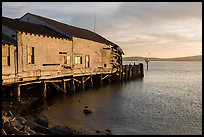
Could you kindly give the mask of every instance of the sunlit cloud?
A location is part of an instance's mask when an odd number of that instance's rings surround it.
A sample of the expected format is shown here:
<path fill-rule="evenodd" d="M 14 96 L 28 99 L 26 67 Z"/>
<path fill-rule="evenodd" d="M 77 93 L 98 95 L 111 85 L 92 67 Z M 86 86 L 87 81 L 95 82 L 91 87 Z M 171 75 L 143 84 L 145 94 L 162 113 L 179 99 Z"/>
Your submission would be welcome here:
<path fill-rule="evenodd" d="M 13 18 L 19 18 L 28 12 L 50 18 L 65 23 L 94 31 L 94 25 L 95 27 L 95 32 L 120 46 L 124 51 L 126 56 L 147 56 L 149 52 L 153 57 L 171 57 L 186 56 L 202 54 L 202 2 L 128 2 L 48 2 L 2 2 L 2 15 Z"/>

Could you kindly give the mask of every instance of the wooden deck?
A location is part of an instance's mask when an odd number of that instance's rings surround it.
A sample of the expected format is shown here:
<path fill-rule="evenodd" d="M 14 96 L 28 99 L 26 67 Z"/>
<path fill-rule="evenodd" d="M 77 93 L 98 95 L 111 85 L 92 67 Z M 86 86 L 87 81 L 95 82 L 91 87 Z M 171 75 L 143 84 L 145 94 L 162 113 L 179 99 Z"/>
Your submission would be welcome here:
<path fill-rule="evenodd" d="M 35 80 L 26 80 L 25 77 L 23 81 L 18 81 L 10 83 L 4 83 L 2 84 L 2 88 L 4 88 L 8 86 L 12 86 L 15 87 L 13 91 L 9 91 L 11 92 L 15 92 L 11 94 L 17 97 L 18 101 L 19 100 L 21 95 L 21 87 L 24 86 L 28 86 L 28 87 L 34 84 L 38 84 L 41 88 L 40 89 L 42 94 L 41 95 L 42 97 L 46 97 L 47 87 L 50 83 L 54 85 L 55 87 L 56 88 L 64 92 L 64 93 L 68 93 L 72 92 L 76 90 L 76 88 L 79 89 L 84 90 L 87 86 L 91 88 L 92 87 L 96 85 L 103 86 L 103 82 L 107 82 L 110 83 L 114 81 L 119 82 L 121 82 L 136 78 L 143 78 L 144 76 L 143 69 L 143 65 L 144 64 L 140 63 L 138 65 L 134 64 L 135 65 L 121 65 L 121 67 L 117 70 L 106 69 L 106 71 L 104 71 L 104 69 L 100 71 L 90 71 L 86 70 L 82 71 L 74 71 L 74 73 L 68 73 L 60 74 L 56 76 L 52 76 L 48 75 L 43 77 L 33 78 Z"/>

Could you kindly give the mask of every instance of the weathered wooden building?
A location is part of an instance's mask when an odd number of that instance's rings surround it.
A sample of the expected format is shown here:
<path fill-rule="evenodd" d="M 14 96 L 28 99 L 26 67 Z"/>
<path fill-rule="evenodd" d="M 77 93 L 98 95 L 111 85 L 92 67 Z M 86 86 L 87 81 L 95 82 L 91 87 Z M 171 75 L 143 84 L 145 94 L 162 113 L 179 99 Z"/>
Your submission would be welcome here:
<path fill-rule="evenodd" d="M 32 13 L 28 13 L 21 17 L 20 20 L 46 26 L 60 33 L 67 35 L 71 35 L 73 40 L 73 62 L 72 67 L 83 69 L 82 71 L 86 71 L 88 70 L 84 68 L 90 68 L 88 69 L 91 73 L 92 72 L 96 71 L 97 72 L 101 70 L 104 72 L 104 71 L 108 72 L 113 71 L 115 72 L 119 68 L 121 64 L 123 51 L 122 50 L 119 46 L 114 43 L 113 43 L 101 36 L 89 30 L 76 27 L 66 24 L 53 20 L 37 15 L 31 14 Z M 81 58 L 81 63 L 80 61 Z M 113 69 L 116 68 L 115 70 Z"/>
<path fill-rule="evenodd" d="M 92 76 L 99 76 L 101 81 L 108 77 L 110 78 L 113 75 L 120 74 L 122 62 L 122 54 L 124 54 L 120 47 L 99 35 L 89 30 L 72 26 L 39 16 L 28 13 L 19 19 L 13 19 L 2 17 L 2 62 L 3 60 L 2 69 L 2 85 L 6 86 L 8 85 L 15 84 L 19 87 L 28 83 L 43 83 L 46 90 L 46 83 L 50 80 L 61 80 L 66 86 L 66 81 L 73 81 L 68 84 L 74 85 L 75 82 L 84 85 L 86 81 L 90 79 L 92 82 Z"/>
<path fill-rule="evenodd" d="M 16 49 L 17 45 L 16 41 L 10 38 L 4 34 L 2 32 L 2 80 L 7 81 L 12 80 L 10 79 L 14 80 L 16 75 L 17 75 L 17 68 L 16 63 L 17 59 L 16 61 L 17 54 Z"/>
<path fill-rule="evenodd" d="M 2 31 L 4 35 L 15 41 L 16 45 L 16 54 L 15 58 L 10 58 L 10 62 L 14 62 L 15 59 L 15 65 L 11 66 L 14 71 L 14 66 L 16 66 L 15 73 L 15 78 L 7 78 L 3 77 L 3 84 L 20 82 L 25 81 L 29 81 L 38 79 L 41 77 L 58 75 L 58 72 L 63 71 L 62 65 L 70 65 L 67 61 L 68 56 L 71 56 L 72 52 L 71 48 L 72 44 L 71 38 L 54 31 L 44 26 L 42 26 L 17 20 L 2 17 Z M 2 68 L 3 69 L 2 76 L 7 71 L 8 65 L 3 65 Z M 10 55 L 14 56 L 14 52 L 10 50 Z M 2 54 L 6 53 L 7 51 L 3 49 Z M 58 53 L 66 53 L 66 59 L 64 55 Z M 13 73 L 10 71 L 8 75 Z"/>

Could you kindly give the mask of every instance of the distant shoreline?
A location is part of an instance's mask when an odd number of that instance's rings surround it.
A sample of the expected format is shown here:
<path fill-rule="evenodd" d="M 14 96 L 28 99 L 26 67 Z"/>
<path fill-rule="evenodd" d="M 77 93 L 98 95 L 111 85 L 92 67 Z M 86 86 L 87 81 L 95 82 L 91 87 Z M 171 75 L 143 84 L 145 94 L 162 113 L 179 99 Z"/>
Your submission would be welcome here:
<path fill-rule="evenodd" d="M 152 57 L 154 58 L 149 58 L 150 61 L 202 61 L 202 55 L 197 55 L 199 56 L 191 56 L 185 57 L 171 58 L 158 58 Z M 145 61 L 145 57 L 123 57 L 123 61 Z"/>

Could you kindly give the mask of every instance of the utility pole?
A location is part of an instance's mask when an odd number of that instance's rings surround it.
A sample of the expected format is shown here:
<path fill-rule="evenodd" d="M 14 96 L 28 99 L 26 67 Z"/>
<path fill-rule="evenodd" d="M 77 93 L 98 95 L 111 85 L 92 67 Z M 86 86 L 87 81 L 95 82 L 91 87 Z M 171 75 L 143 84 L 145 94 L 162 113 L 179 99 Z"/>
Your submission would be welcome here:
<path fill-rule="evenodd" d="M 145 62 L 147 63 L 147 71 L 148 69 L 148 64 L 150 60 L 149 61 L 150 56 L 150 52 L 149 54 L 149 57 L 145 58 Z"/>
<path fill-rule="evenodd" d="M 95 33 L 95 29 L 96 17 L 96 12 L 94 12 L 94 31 Z"/>

